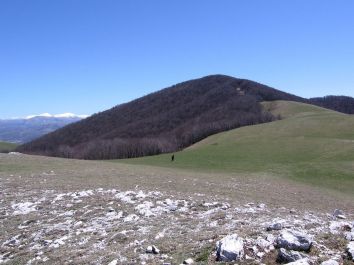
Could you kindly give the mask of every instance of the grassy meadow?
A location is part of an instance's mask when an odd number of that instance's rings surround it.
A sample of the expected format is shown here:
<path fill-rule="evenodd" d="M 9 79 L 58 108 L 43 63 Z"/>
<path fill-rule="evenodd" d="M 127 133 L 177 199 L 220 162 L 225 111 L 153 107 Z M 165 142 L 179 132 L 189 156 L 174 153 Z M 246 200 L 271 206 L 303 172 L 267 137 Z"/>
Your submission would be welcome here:
<path fill-rule="evenodd" d="M 283 119 L 275 122 L 241 128 L 213 135 L 180 152 L 175 153 L 175 161 L 171 162 L 171 154 L 167 154 L 133 159 L 118 160 L 120 163 L 138 164 L 178 168 L 199 171 L 214 172 L 253 173 L 264 173 L 295 180 L 321 187 L 334 190 L 354 196 L 354 116 L 340 113 L 311 105 L 301 103 L 281 101 L 263 103 L 264 107 L 276 115 L 280 115 Z"/>
<path fill-rule="evenodd" d="M 1 142 L 0 143 L 0 152 L 6 152 L 13 151 L 16 147 L 17 145 L 13 143 Z"/>

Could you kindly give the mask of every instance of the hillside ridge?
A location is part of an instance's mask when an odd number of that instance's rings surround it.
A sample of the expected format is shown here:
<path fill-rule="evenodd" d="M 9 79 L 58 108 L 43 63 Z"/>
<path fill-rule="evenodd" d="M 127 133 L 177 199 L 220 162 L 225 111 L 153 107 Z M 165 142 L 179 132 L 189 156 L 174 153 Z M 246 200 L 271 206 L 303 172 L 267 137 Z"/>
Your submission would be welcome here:
<path fill-rule="evenodd" d="M 269 110 L 263 108 L 261 102 L 279 100 L 292 101 L 319 105 L 323 105 L 319 99 L 305 99 L 250 80 L 236 78 L 224 75 L 212 75 L 179 83 L 126 103 L 118 105 L 110 109 L 91 116 L 84 120 L 64 127 L 17 148 L 18 151 L 26 153 L 70 158 L 89 159 L 106 159 L 129 158 L 154 155 L 162 153 L 178 151 L 213 134 L 244 126 L 274 121 L 281 118 L 281 116 L 272 114 Z M 341 109 L 337 105 L 344 100 L 332 97 L 325 100 L 327 107 L 350 113 L 350 100 L 346 99 L 347 107 Z"/>
<path fill-rule="evenodd" d="M 222 75 L 213 75 L 183 82 L 120 105 L 92 116 L 82 121 L 67 126 L 24 145 L 20 146 L 17 150 L 26 153 L 73 158 L 94 159 L 104 159 L 136 157 L 176 151 L 192 144 L 212 134 L 238 127 L 272 121 L 278 118 L 264 110 L 259 102 L 273 100 L 289 100 L 305 102 L 303 98 L 248 80 Z"/>

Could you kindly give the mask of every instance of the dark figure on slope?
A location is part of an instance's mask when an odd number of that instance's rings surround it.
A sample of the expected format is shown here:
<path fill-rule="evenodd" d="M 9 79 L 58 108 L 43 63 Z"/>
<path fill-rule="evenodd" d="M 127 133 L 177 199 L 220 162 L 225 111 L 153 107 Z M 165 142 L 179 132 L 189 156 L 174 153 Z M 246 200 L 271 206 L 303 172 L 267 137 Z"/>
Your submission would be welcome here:
<path fill-rule="evenodd" d="M 171 157 L 171 162 L 175 161 L 174 160 L 174 153 Z"/>

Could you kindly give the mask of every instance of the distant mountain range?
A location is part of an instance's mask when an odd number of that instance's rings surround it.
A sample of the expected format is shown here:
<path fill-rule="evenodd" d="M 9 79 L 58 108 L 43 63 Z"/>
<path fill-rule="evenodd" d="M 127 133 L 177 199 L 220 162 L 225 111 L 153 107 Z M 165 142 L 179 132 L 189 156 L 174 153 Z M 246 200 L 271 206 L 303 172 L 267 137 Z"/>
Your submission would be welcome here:
<path fill-rule="evenodd" d="M 281 118 L 264 109 L 260 102 L 279 100 L 293 101 L 322 106 L 346 113 L 354 113 L 354 99 L 349 97 L 338 97 L 334 96 L 321 98 L 308 99 L 300 97 L 248 80 L 222 75 L 213 75 L 180 83 L 97 114 L 57 130 L 28 143 L 18 147 L 16 151 L 32 154 L 84 159 L 109 159 L 138 157 L 178 151 L 212 134 L 244 126 L 274 121 Z"/>
<path fill-rule="evenodd" d="M 0 119 L 0 141 L 8 142 L 13 143 L 25 143 L 51 132 L 63 127 L 71 123 L 79 121 L 82 119 L 87 117 L 87 115 L 77 115 L 70 113 L 66 113 L 62 114 L 52 115 L 48 113 L 44 113 L 39 115 L 31 115 L 24 118 L 4 119 Z"/>

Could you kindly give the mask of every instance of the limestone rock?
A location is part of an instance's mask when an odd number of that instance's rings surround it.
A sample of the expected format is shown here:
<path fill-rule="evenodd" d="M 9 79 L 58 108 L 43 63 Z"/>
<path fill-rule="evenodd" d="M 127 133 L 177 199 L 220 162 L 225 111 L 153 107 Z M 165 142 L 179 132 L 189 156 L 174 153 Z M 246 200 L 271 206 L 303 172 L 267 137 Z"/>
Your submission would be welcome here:
<path fill-rule="evenodd" d="M 118 264 L 118 260 L 114 260 L 112 261 L 107 265 L 117 265 Z"/>
<path fill-rule="evenodd" d="M 184 264 L 193 264 L 194 262 L 194 260 L 190 258 L 189 258 L 182 263 Z"/>
<path fill-rule="evenodd" d="M 299 252 L 291 250 L 287 250 L 283 248 L 280 248 L 278 254 L 278 260 L 281 262 L 292 262 L 306 258 L 307 256 Z"/>
<path fill-rule="evenodd" d="M 340 264 L 336 261 L 332 259 L 325 261 L 320 264 L 322 265 L 338 265 Z"/>
<path fill-rule="evenodd" d="M 311 247 L 312 245 L 312 241 L 309 236 L 296 231 L 292 231 L 286 230 L 287 231 L 283 231 L 277 239 L 276 241 L 278 249 L 279 248 L 284 248 L 288 250 L 304 251 L 308 251 Z"/>
<path fill-rule="evenodd" d="M 284 222 L 282 221 L 278 221 L 276 222 L 275 222 L 271 224 L 267 227 L 267 231 L 280 230 L 282 230 L 284 226 L 283 225 Z"/>
<path fill-rule="evenodd" d="M 349 241 L 354 241 L 354 231 L 350 232 L 348 232 L 345 234 L 345 238 Z"/>
<path fill-rule="evenodd" d="M 157 247 L 153 245 L 154 246 L 148 246 L 146 250 L 146 253 L 151 254 L 159 254 L 160 252 L 160 251 Z"/>
<path fill-rule="evenodd" d="M 289 265 L 310 265 L 310 264 L 307 258 L 303 258 L 305 259 L 301 259 L 294 262 L 288 263 L 286 264 Z"/>
<path fill-rule="evenodd" d="M 347 249 L 346 250 L 348 254 L 350 259 L 353 261 L 354 261 L 354 241 L 352 241 L 347 245 Z"/>
<path fill-rule="evenodd" d="M 232 234 L 225 237 L 221 240 L 216 243 L 217 256 L 217 260 L 220 261 L 227 261 L 225 262 L 240 260 L 244 255 L 244 248 L 243 239 L 241 238 L 236 234 Z"/>
<path fill-rule="evenodd" d="M 334 217 L 341 219 L 346 219 L 346 217 L 343 211 L 338 209 L 336 209 L 333 214 Z"/>

